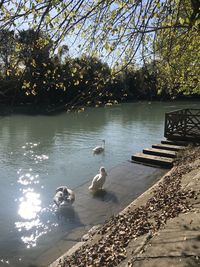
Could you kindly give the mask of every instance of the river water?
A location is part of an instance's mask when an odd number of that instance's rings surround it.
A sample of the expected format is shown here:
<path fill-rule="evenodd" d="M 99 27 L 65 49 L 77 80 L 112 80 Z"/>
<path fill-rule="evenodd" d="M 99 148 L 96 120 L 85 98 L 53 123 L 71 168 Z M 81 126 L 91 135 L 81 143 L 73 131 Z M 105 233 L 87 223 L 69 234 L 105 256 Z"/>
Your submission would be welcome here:
<path fill-rule="evenodd" d="M 41 249 L 45 250 L 48 240 L 52 240 L 59 230 L 57 217 L 55 214 L 52 199 L 56 188 L 61 185 L 67 185 L 73 189 L 89 181 L 97 173 L 100 166 L 104 166 L 108 171 L 121 162 L 129 160 L 132 154 L 140 151 L 144 148 L 163 139 L 164 125 L 164 116 L 165 112 L 183 108 L 199 108 L 199 102 L 145 102 L 124 104 L 103 108 L 91 108 L 82 113 L 65 113 L 54 116 L 36 116 L 16 115 L 0 117 L 0 225 L 0 266 L 28 266 L 32 255 L 39 256 Z M 92 148 L 101 144 L 101 139 L 105 139 L 105 154 L 93 156 Z"/>

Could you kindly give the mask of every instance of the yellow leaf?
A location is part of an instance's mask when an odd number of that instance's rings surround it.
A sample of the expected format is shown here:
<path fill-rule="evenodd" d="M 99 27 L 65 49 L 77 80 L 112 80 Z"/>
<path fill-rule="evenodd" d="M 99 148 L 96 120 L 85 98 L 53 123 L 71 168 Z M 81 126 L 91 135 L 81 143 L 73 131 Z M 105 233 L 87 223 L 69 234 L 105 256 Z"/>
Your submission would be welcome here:
<path fill-rule="evenodd" d="M 75 85 L 79 85 L 79 80 L 78 80 L 73 84 Z"/>
<path fill-rule="evenodd" d="M 36 91 L 34 90 L 33 90 L 30 92 L 34 95 L 36 95 Z"/>
<path fill-rule="evenodd" d="M 106 103 L 105 106 L 112 106 L 112 103 L 108 102 L 110 103 Z"/>

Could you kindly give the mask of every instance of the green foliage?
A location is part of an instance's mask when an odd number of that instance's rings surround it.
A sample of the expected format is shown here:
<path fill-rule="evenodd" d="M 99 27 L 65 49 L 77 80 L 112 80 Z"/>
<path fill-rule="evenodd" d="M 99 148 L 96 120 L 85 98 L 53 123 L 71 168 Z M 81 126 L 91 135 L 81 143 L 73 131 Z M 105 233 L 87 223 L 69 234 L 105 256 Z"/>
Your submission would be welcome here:
<path fill-rule="evenodd" d="M 199 88 L 199 70 L 198 66 L 200 41 L 198 33 L 197 19 L 191 26 L 190 13 L 185 14 L 182 10 L 181 17 L 181 23 L 184 27 L 173 29 L 168 27 L 169 23 L 173 23 L 174 15 L 168 16 L 166 20 L 163 20 L 163 27 L 157 35 L 155 46 L 157 53 L 154 61 L 149 61 L 145 60 L 146 64 L 142 67 L 136 68 L 132 57 L 130 61 L 127 53 L 123 64 L 123 68 L 119 68 L 119 62 L 116 63 L 116 68 L 111 69 L 107 64 L 102 62 L 95 54 L 89 56 L 84 54 L 80 57 L 72 58 L 69 55 L 69 48 L 66 44 L 58 47 L 57 52 L 53 49 L 55 44 L 51 37 L 45 32 L 31 29 L 21 31 L 17 34 L 12 31 L 4 30 L 0 31 L 0 37 L 2 41 L 0 44 L 0 62 L 1 66 L 0 79 L 0 101 L 15 104 L 23 103 L 24 104 L 31 103 L 34 105 L 61 106 L 68 110 L 77 108 L 81 111 L 83 106 L 110 106 L 125 101 L 129 101 L 137 99 L 146 99 L 151 100 L 157 98 L 157 95 L 167 95 L 172 97 L 183 94 L 187 95 L 196 94 L 200 94 Z M 151 38 L 146 36 L 145 41 L 147 45 L 147 49 L 142 50 L 143 55 L 149 51 Z M 115 50 L 115 44 L 108 44 L 103 48 L 111 53 Z M 117 10 L 113 11 L 113 19 L 115 19 Z M 112 29 L 115 33 L 119 30 Z M 121 9 L 126 8 L 122 4 Z M 190 27 L 189 31 L 185 27 Z"/>
<path fill-rule="evenodd" d="M 97 0 L 93 1 L 87 0 L 62 1 L 56 0 L 52 1 L 40 0 L 23 0 L 21 1 L 8 1 L 1 1 L 0 6 L 0 12 L 1 16 L 0 25 L 1 29 L 9 26 L 14 29 L 21 27 L 22 23 L 38 32 L 45 30 L 51 34 L 51 38 L 54 38 L 56 46 L 64 40 L 66 41 L 70 35 L 74 37 L 79 44 L 81 37 L 81 49 L 85 48 L 89 52 L 104 56 L 105 58 L 115 56 L 116 62 L 121 58 L 126 59 L 126 64 L 131 63 L 136 53 L 142 45 L 149 46 L 146 42 L 151 33 L 156 33 L 165 28 L 171 29 L 168 33 L 169 39 L 174 30 L 178 28 L 182 31 L 188 31 L 194 27 L 199 30 L 199 25 L 200 15 L 199 11 L 200 5 L 198 0 L 172 0 L 166 1 L 152 0 L 148 2 L 144 1 L 107 1 Z M 154 35 L 154 39 L 158 35 Z M 80 46 L 76 45 L 77 49 Z"/>
<path fill-rule="evenodd" d="M 130 65 L 124 70 L 118 71 L 114 74 L 106 63 L 95 57 L 83 55 L 79 58 L 70 58 L 68 54 L 68 47 L 62 47 L 58 49 L 58 54 L 53 56 L 51 52 L 52 42 L 44 32 L 39 33 L 31 29 L 19 32 L 12 41 L 13 43 L 13 48 L 10 52 L 9 39 L 4 44 L 4 51 L 8 46 L 8 65 L 2 65 L 3 72 L 0 78 L 0 85 L 1 97 L 15 104 L 24 103 L 30 103 L 50 106 L 53 105 L 63 105 L 67 104 L 67 109 L 83 106 L 95 106 L 110 105 L 129 100 L 148 97 L 151 97 L 150 81 L 151 79 L 145 68 L 136 70 L 134 65 Z M 10 64 L 16 63 L 11 76 L 10 69 Z M 9 73 L 10 82 L 6 81 L 7 76 L 3 75 L 3 73 Z M 5 33 L 9 36 L 9 32 Z"/>
<path fill-rule="evenodd" d="M 24 0 L 20 1 L 0 1 L 0 30 L 0 51 L 1 79 L 12 80 L 17 80 L 16 86 L 17 90 L 31 101 L 53 103 L 71 103 L 71 107 L 76 104 L 101 105 L 110 101 L 124 101 L 134 98 L 153 97 L 156 89 L 159 95 L 166 94 L 173 97 L 180 94 L 199 94 L 199 41 L 200 19 L 200 0 L 176 0 L 162 1 L 158 0 L 144 1 L 107 1 L 97 0 L 93 1 L 87 0 L 62 1 L 56 0 L 49 1 L 43 0 Z M 74 59 L 69 58 L 70 43 L 80 52 L 87 52 L 87 56 Z M 144 60 L 146 66 L 138 70 L 129 68 L 133 63 L 136 55 L 140 55 Z M 122 71 L 113 76 L 113 71 L 97 58 L 104 58 L 107 62 L 120 65 Z M 23 27 L 30 30 L 19 31 Z"/>
<path fill-rule="evenodd" d="M 9 79 L 9 78 L 13 73 L 15 69 L 16 59 L 16 52 L 17 54 L 16 47 L 16 43 L 14 33 L 14 31 L 2 30 L 0 32 L 0 57 L 1 75 L 6 78 Z"/>
<path fill-rule="evenodd" d="M 200 38 L 197 24 L 198 20 L 195 20 L 195 23 L 193 20 L 192 28 L 184 30 L 180 28 L 172 31 L 169 29 L 164 29 L 159 33 L 156 45 L 157 49 L 157 85 L 158 93 L 162 94 L 163 92 L 168 94 L 173 97 L 181 94 L 188 95 L 197 94 L 195 95 L 200 95 L 200 84 L 199 80 L 200 72 L 199 64 L 200 60 Z M 194 12 L 191 6 L 189 1 L 185 1 L 184 5 L 180 2 L 180 16 L 179 20 L 181 24 L 189 27 L 191 23 L 191 18 Z M 171 17 L 172 21 L 176 19 L 172 15 Z M 168 21 L 163 21 L 164 26 Z"/>

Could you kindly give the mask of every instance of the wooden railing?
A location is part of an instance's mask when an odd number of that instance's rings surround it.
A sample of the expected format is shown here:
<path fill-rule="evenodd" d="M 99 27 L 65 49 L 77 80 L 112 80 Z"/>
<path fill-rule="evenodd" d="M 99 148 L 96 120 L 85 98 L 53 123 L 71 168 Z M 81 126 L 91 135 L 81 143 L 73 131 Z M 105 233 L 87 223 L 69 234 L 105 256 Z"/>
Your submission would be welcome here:
<path fill-rule="evenodd" d="M 195 141 L 199 142 L 200 140 L 200 109 L 182 109 L 184 110 L 179 110 L 171 112 L 165 114 L 165 125 L 164 136 L 169 139 L 178 140 L 182 140 Z"/>

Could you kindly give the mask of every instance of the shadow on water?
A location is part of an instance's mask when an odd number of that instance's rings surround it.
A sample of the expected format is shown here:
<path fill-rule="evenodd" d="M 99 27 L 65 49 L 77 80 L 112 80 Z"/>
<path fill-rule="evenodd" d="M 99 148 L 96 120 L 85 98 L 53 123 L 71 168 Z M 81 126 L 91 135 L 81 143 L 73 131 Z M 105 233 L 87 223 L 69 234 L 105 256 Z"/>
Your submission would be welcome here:
<path fill-rule="evenodd" d="M 84 226 L 84 225 L 81 221 L 79 216 L 77 212 L 75 211 L 73 206 L 69 207 L 67 207 L 60 209 L 56 211 L 56 215 L 58 220 L 59 225 L 62 226 L 67 226 L 67 228 L 73 228 L 77 227 Z"/>
<path fill-rule="evenodd" d="M 116 204 L 120 203 L 119 202 L 118 198 L 117 198 L 116 194 L 111 191 L 106 190 L 102 189 L 103 190 L 100 190 L 92 194 L 93 196 L 93 198 L 98 199 L 105 202 L 112 202 Z"/>

